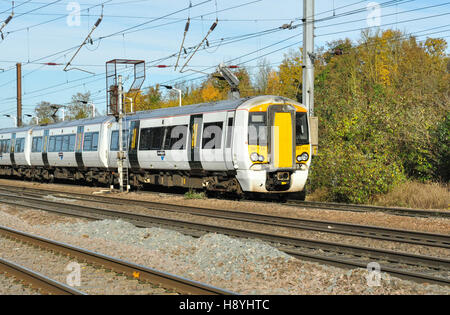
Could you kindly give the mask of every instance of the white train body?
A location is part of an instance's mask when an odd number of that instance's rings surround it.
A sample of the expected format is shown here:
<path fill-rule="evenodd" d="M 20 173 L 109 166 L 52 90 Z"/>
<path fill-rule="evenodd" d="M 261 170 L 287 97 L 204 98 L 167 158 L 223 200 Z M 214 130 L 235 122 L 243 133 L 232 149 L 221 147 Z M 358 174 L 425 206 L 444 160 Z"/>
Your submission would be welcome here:
<path fill-rule="evenodd" d="M 280 193 L 303 192 L 311 160 L 310 132 L 306 109 L 297 102 L 277 96 L 260 96 L 251 98 L 160 109 L 135 113 L 126 117 L 123 126 L 124 149 L 127 157 L 124 164 L 128 171 L 131 185 L 150 184 L 235 192 Z M 0 130 L 0 174 L 45 180 L 57 178 L 79 180 L 109 184 L 117 183 L 117 159 L 119 147 L 119 127 L 114 117 L 98 117 L 98 118 L 56 123 L 56 124 L 4 129 Z"/>

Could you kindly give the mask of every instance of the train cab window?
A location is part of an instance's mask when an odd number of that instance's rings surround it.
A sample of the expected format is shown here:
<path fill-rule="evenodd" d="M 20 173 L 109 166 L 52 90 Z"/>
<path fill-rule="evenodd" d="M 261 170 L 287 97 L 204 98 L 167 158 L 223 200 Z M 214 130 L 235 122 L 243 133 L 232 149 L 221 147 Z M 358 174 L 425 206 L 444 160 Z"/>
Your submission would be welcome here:
<path fill-rule="evenodd" d="M 212 123 L 205 123 L 204 126 L 202 139 L 203 137 L 202 144 L 202 149 L 220 149 L 221 147 L 222 138 L 223 122 L 214 122 Z"/>
<path fill-rule="evenodd" d="M 164 150 L 182 150 L 186 149 L 187 133 L 187 125 L 178 125 L 176 126 L 172 126 L 166 127 L 164 146 Z"/>
<path fill-rule="evenodd" d="M 97 151 L 98 147 L 98 139 L 99 133 L 97 132 L 88 132 L 84 134 L 84 138 L 83 151 Z"/>
<path fill-rule="evenodd" d="M 296 113 L 296 145 L 299 145 L 308 144 L 309 142 L 308 126 L 307 121 L 307 114 L 305 113 Z"/>
<path fill-rule="evenodd" d="M 42 150 L 42 137 L 40 136 L 38 137 L 33 137 L 32 142 L 32 152 L 41 152 Z"/>
<path fill-rule="evenodd" d="M 266 117 L 266 113 L 254 112 L 256 113 L 250 113 L 249 116 L 248 142 L 249 145 L 255 145 L 266 146 L 268 142 L 267 128 Z"/>
<path fill-rule="evenodd" d="M 163 144 L 165 128 L 163 127 L 154 127 L 150 128 L 145 128 L 141 129 L 140 135 L 139 150 L 160 150 L 163 148 Z"/>

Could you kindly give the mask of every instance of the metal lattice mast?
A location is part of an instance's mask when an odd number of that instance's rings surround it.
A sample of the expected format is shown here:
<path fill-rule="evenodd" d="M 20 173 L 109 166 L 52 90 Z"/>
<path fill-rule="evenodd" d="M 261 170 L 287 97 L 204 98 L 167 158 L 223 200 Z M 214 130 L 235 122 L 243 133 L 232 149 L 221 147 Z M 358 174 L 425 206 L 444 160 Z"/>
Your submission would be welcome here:
<path fill-rule="evenodd" d="M 118 162 L 119 184 L 120 188 L 120 192 L 124 192 L 123 185 L 123 162 L 124 158 L 123 145 L 123 140 L 122 136 L 123 130 L 123 119 L 122 96 L 123 92 L 122 81 L 122 77 L 120 74 L 118 77 L 118 100 L 117 98 L 118 106 L 118 112 L 119 118 L 118 122 L 119 126 L 119 143 Z"/>

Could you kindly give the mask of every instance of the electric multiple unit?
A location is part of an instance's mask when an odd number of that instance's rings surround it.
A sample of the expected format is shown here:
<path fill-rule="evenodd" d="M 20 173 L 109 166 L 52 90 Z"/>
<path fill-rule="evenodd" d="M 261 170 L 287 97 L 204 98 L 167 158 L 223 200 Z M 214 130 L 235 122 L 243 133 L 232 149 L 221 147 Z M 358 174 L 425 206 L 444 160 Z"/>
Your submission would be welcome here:
<path fill-rule="evenodd" d="M 308 112 L 301 104 L 286 98 L 275 96 L 254 97 L 139 112 L 126 116 L 123 125 L 123 140 L 126 157 L 125 163 L 130 185 L 139 186 L 146 184 L 192 188 L 202 188 L 207 190 L 233 192 L 240 194 L 249 192 L 262 193 L 290 193 L 303 191 L 307 179 L 311 152 Z M 0 175 L 13 176 L 44 181 L 52 181 L 59 178 L 109 185 L 118 183 L 117 160 L 119 149 L 119 127 L 114 117 L 106 116 L 96 118 L 62 122 L 53 124 L 0 130 Z"/>

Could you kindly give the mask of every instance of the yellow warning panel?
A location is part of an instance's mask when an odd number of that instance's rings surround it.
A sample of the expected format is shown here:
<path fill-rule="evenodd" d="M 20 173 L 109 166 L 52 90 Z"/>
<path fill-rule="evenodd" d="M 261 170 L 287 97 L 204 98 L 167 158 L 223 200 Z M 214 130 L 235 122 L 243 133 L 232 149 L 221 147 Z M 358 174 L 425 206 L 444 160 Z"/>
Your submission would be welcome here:
<path fill-rule="evenodd" d="M 292 117 L 291 113 L 281 112 L 275 113 L 274 122 L 274 144 L 275 168 L 291 168 L 293 165 L 293 138 L 292 121 Z"/>

